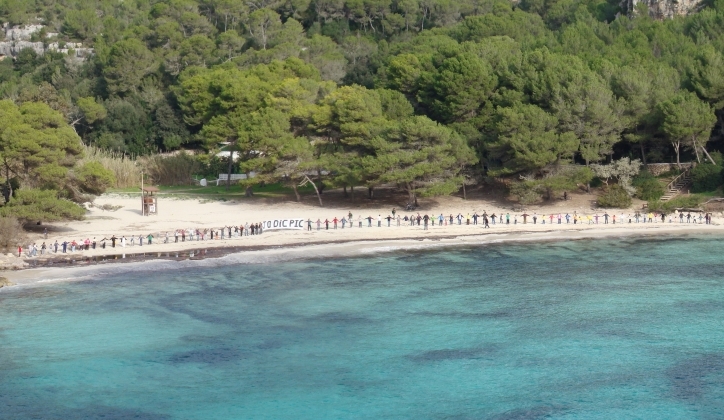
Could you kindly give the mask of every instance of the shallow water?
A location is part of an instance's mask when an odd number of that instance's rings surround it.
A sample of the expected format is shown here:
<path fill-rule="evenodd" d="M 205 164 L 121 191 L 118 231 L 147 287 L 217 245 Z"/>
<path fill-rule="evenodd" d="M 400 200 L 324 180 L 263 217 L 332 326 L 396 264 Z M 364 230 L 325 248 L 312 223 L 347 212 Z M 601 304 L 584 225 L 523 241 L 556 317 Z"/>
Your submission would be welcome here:
<path fill-rule="evenodd" d="M 491 246 L 261 265 L 236 265 L 155 272 L 125 271 L 93 281 L 4 289 L 0 295 L 0 418 L 78 419 L 83 418 L 128 419 L 611 419 L 616 418 L 707 419 L 724 418 L 724 267 L 720 255 L 724 240 L 713 238 L 658 240 L 604 240 Z"/>

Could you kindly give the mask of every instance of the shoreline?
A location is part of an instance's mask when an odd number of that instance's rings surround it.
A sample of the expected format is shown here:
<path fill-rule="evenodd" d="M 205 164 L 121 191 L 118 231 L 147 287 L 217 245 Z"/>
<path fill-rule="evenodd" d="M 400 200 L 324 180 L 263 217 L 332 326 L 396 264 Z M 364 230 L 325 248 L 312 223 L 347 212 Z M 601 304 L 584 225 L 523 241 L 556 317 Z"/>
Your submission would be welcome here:
<path fill-rule="evenodd" d="M 292 235 L 287 242 L 244 245 L 233 244 L 241 239 L 196 243 L 188 242 L 150 245 L 148 251 L 135 247 L 124 253 L 115 248 L 103 250 L 86 251 L 91 254 L 63 254 L 42 259 L 24 259 L 32 264 L 21 269 L 0 271 L 0 275 L 19 286 L 23 286 L 58 281 L 86 280 L 94 272 L 126 270 L 154 270 L 149 264 L 162 267 L 170 270 L 212 265 L 257 264 L 279 261 L 362 256 L 377 253 L 466 246 L 479 246 L 508 243 L 551 242 L 574 240 L 622 238 L 634 238 L 665 239 L 669 236 L 679 238 L 691 235 L 724 235 L 724 226 L 716 225 L 647 223 L 630 226 L 624 225 L 576 225 L 523 225 L 534 229 L 526 229 L 519 225 L 501 230 L 452 233 L 447 229 L 442 229 L 438 232 L 420 229 L 417 235 L 403 235 L 381 238 L 346 238 L 331 240 L 306 241 Z M 161 246 L 176 245 L 171 249 L 161 249 Z M 290 231 L 278 231 L 272 233 L 282 233 Z M 402 227 L 412 230 L 418 228 Z M 429 233 L 423 236 L 419 232 Z"/>

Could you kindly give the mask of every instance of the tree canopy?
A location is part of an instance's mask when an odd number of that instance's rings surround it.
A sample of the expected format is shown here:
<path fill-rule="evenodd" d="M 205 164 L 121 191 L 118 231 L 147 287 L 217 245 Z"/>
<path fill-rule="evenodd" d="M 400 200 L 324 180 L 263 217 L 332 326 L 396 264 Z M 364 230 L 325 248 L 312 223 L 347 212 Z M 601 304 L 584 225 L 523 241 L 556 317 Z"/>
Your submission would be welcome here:
<path fill-rule="evenodd" d="M 325 183 L 347 187 L 397 184 L 411 196 L 452 192 L 465 172 L 481 176 L 539 173 L 549 165 L 570 162 L 591 165 L 625 157 L 649 162 L 707 158 L 708 150 L 722 149 L 724 105 L 724 2 L 714 2 L 695 13 L 664 21 L 653 20 L 643 10 L 627 14 L 615 1 L 589 0 L 576 2 L 525 0 L 517 4 L 501 0 L 290 0 L 286 1 L 194 0 L 83 1 L 79 0 L 0 0 L 0 20 L 10 25 L 45 24 L 31 39 L 58 46 L 41 54 L 29 48 L 0 63 L 0 113 L 0 154 L 4 158 L 2 180 L 22 176 L 25 187 L 67 189 L 67 179 L 101 181 L 105 176 L 68 176 L 83 143 L 123 153 L 146 154 L 183 148 L 215 150 L 224 144 L 242 157 L 241 169 L 260 173 L 259 179 L 295 179 L 325 173 Z M 92 54 L 74 54 L 79 42 Z"/>

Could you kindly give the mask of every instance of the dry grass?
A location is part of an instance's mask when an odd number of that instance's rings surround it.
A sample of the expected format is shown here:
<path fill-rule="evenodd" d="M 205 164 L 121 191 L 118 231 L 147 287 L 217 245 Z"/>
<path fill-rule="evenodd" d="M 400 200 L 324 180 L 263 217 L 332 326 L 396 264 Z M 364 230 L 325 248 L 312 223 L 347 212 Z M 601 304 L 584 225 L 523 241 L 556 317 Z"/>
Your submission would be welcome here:
<path fill-rule="evenodd" d="M 98 162 L 105 168 L 110 170 L 114 173 L 116 180 L 116 184 L 112 187 L 117 188 L 126 188 L 140 186 L 140 174 L 141 168 L 139 160 L 134 156 L 127 156 L 122 153 L 100 149 L 92 146 L 84 146 L 84 158 L 78 163 L 82 164 L 86 162 Z"/>

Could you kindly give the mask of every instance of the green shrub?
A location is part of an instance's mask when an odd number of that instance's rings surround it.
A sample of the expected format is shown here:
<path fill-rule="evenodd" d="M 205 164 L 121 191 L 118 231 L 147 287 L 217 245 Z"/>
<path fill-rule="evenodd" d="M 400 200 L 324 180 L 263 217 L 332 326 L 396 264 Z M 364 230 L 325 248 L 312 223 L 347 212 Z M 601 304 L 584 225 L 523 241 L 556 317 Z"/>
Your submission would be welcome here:
<path fill-rule="evenodd" d="M 595 177 L 591 179 L 590 183 L 590 187 L 593 188 L 598 188 L 602 186 L 603 186 L 603 182 L 599 177 Z"/>
<path fill-rule="evenodd" d="M 718 165 L 713 165 L 709 163 L 704 164 L 700 164 L 691 170 L 692 184 L 691 192 L 701 192 L 714 191 L 723 183 L 722 174 L 722 167 Z"/>
<path fill-rule="evenodd" d="M 636 196 L 639 198 L 647 201 L 660 199 L 665 194 L 665 189 L 661 182 L 648 171 L 642 171 L 632 180 L 632 184 L 636 189 Z"/>
<path fill-rule="evenodd" d="M 62 199 L 58 197 L 58 192 L 53 190 L 22 189 L 17 192 L 17 197 L 4 206 L 0 208 L 0 217 L 13 217 L 17 219 L 22 223 L 26 223 L 40 221 L 48 222 L 64 220 L 81 220 L 85 213 L 85 209 L 72 201 Z"/>
<path fill-rule="evenodd" d="M 143 165 L 152 182 L 158 185 L 172 186 L 181 185 L 190 185 L 193 181 L 193 175 L 199 172 L 202 166 L 195 157 L 185 152 L 182 152 L 174 155 L 155 155 L 142 159 Z M 222 173 L 227 171 L 225 169 Z"/>
<path fill-rule="evenodd" d="M 664 202 L 657 200 L 652 200 L 648 202 L 648 208 L 652 211 L 661 211 L 668 213 L 678 208 L 696 208 L 703 202 L 704 198 L 698 195 L 680 195 L 666 202 Z"/>
<path fill-rule="evenodd" d="M 611 185 L 603 194 L 598 197 L 598 206 L 605 208 L 627 208 L 631 206 L 632 200 L 631 198 L 624 188 L 618 185 Z"/>
<path fill-rule="evenodd" d="M 510 194 L 517 198 L 522 205 L 526 205 L 534 203 L 541 199 L 541 195 L 537 186 L 536 182 L 532 181 L 514 182 L 510 187 Z"/>
<path fill-rule="evenodd" d="M 81 165 L 77 166 L 74 172 L 79 185 L 80 189 L 85 192 L 98 195 L 103 194 L 105 190 L 116 183 L 115 176 L 113 172 L 103 167 L 103 165 L 96 161 L 88 161 Z"/>
<path fill-rule="evenodd" d="M 16 247 L 25 241 L 26 236 L 21 224 L 15 217 L 0 217 L 0 251 L 5 252 L 14 251 Z"/>

